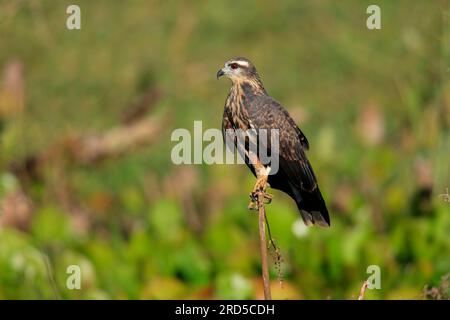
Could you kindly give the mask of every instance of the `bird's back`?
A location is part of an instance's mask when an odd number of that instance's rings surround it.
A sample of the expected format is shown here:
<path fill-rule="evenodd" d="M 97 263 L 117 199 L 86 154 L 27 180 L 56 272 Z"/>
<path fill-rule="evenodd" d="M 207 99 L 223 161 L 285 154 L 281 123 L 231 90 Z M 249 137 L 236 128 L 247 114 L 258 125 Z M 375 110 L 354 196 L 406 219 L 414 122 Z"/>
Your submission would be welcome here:
<path fill-rule="evenodd" d="M 309 143 L 306 137 L 283 106 L 267 94 L 260 95 L 250 95 L 246 97 L 248 120 L 254 129 L 277 129 L 279 133 L 279 170 L 276 174 L 269 177 L 269 183 L 273 188 L 282 190 L 288 194 L 295 200 L 304 221 L 307 225 L 316 224 L 323 226 L 330 226 L 329 214 L 318 185 L 317 180 L 311 165 L 306 155 L 305 151 L 309 149 Z"/>

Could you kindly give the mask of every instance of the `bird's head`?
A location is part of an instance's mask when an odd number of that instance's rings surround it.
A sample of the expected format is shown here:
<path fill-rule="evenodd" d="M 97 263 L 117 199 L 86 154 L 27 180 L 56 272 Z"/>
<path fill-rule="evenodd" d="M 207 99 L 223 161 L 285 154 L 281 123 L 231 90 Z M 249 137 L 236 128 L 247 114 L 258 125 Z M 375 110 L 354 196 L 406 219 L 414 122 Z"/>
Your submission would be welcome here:
<path fill-rule="evenodd" d="M 231 79 L 233 83 L 242 82 L 248 80 L 259 79 L 257 71 L 254 65 L 247 59 L 242 57 L 237 57 L 239 58 L 234 58 L 230 60 L 225 63 L 224 67 L 217 72 L 217 79 L 224 75 Z"/>

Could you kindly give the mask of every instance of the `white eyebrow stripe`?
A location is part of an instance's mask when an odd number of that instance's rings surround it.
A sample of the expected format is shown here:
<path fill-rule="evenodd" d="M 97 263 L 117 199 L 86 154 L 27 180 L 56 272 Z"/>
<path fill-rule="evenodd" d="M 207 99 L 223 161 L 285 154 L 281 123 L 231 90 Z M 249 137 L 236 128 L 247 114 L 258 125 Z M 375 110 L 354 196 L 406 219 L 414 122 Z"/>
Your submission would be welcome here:
<path fill-rule="evenodd" d="M 246 61 L 242 60 L 234 60 L 229 62 L 230 64 L 232 63 L 236 63 L 242 67 L 242 66 L 244 67 L 248 67 L 249 65 L 250 64 Z"/>

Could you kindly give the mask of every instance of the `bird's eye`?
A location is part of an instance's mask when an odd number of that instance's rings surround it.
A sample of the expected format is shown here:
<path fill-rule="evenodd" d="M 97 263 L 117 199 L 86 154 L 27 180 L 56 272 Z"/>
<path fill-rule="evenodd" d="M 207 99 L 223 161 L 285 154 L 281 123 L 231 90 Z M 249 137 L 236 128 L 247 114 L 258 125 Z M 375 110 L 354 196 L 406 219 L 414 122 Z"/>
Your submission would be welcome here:
<path fill-rule="evenodd" d="M 233 64 L 230 64 L 231 69 L 236 69 L 240 66 L 236 63 L 231 63 Z"/>

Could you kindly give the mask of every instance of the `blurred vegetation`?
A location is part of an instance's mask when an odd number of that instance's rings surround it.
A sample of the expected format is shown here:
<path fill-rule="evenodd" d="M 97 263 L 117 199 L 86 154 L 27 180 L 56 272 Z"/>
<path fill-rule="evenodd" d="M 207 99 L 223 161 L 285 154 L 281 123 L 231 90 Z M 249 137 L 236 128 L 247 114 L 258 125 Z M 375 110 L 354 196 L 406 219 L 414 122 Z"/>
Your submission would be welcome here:
<path fill-rule="evenodd" d="M 215 80 L 215 72 L 232 56 L 247 56 L 255 63 L 270 94 L 287 107 L 311 142 L 309 154 L 331 212 L 332 226 L 329 230 L 303 227 L 293 202 L 279 192 L 267 211 L 272 234 L 282 253 L 281 267 L 272 262 L 273 295 L 277 298 L 351 299 L 357 297 L 369 265 L 381 266 L 381 290 L 367 290 L 366 299 L 443 298 L 449 281 L 442 278 L 450 272 L 450 204 L 443 195 L 450 186 L 450 141 L 449 20 L 448 1 L 375 1 L 382 9 L 382 30 L 371 31 L 366 28 L 366 7 L 374 1 L 198 1 L 75 1 L 81 7 L 82 30 L 66 30 L 67 6 L 74 1 L 0 0 L 0 220 L 0 299 L 104 299 L 163 299 L 168 298 L 237 299 L 262 298 L 256 215 L 247 211 L 248 194 L 255 180 L 244 166 L 173 165 L 170 159 L 172 129 L 182 127 L 193 130 L 193 120 L 203 120 L 203 128 L 220 128 L 223 105 L 230 83 Z M 150 90 L 156 90 L 158 98 L 151 98 L 152 110 L 141 109 L 139 117 L 167 121 L 153 142 L 98 161 L 77 161 L 68 156 L 73 136 L 96 135 L 121 125 L 124 116 Z M 82 290 L 66 289 L 67 266 L 80 265 L 82 272 Z M 423 290 L 434 286 L 439 295 Z"/>

